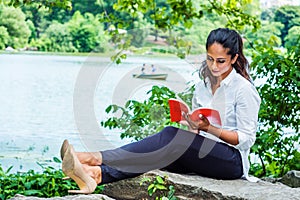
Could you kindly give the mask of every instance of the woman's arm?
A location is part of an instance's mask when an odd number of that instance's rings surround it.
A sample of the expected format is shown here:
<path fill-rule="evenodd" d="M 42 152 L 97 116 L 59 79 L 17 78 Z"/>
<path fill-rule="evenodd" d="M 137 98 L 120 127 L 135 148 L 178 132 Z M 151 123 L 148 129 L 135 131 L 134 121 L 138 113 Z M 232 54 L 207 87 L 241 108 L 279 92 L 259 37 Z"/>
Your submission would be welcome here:
<path fill-rule="evenodd" d="M 213 135 L 230 144 L 235 145 L 239 144 L 238 137 L 238 133 L 235 131 L 226 130 L 221 128 L 218 128 L 212 125 L 209 125 L 209 126 L 206 132 L 207 132 Z"/>
<path fill-rule="evenodd" d="M 206 117 L 202 115 L 198 116 L 200 117 L 200 120 L 198 121 L 192 121 L 189 117 L 189 115 L 185 115 L 182 117 L 184 117 L 186 121 L 185 125 L 188 125 L 190 131 L 196 133 L 197 133 L 201 130 L 202 131 L 204 131 L 213 135 L 230 144 L 235 145 L 239 144 L 238 135 L 239 134 L 235 131 L 226 130 L 221 128 L 218 128 L 210 124 L 209 120 Z"/>

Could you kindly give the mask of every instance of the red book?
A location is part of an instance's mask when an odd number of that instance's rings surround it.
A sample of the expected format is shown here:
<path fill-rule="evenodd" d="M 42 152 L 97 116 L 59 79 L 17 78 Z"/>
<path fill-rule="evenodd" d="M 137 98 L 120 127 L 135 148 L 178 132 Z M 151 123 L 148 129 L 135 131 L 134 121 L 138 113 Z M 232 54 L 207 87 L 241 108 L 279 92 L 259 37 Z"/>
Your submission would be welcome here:
<path fill-rule="evenodd" d="M 210 122 L 210 123 L 221 126 L 221 120 L 220 115 L 218 111 L 214 109 L 201 107 L 199 108 L 197 108 L 192 111 L 190 111 L 190 109 L 186 103 L 181 100 L 171 98 L 171 99 L 168 100 L 170 109 L 170 117 L 172 122 L 178 122 L 182 120 L 185 120 L 183 116 L 182 115 L 183 113 L 188 114 L 190 115 L 190 119 L 194 121 L 199 121 L 200 119 L 199 115 L 201 114 L 207 118 Z"/>

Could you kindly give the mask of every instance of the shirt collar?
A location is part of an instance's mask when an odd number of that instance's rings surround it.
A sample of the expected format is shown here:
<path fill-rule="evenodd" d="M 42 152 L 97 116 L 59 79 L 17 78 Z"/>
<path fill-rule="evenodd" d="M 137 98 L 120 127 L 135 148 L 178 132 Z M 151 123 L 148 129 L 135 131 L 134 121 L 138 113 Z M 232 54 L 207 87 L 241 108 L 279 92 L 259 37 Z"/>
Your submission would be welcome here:
<path fill-rule="evenodd" d="M 236 72 L 235 68 L 233 68 L 229 75 L 223 80 L 222 80 L 220 84 L 223 85 L 228 85 L 230 83 L 234 76 L 236 76 L 237 72 Z"/>

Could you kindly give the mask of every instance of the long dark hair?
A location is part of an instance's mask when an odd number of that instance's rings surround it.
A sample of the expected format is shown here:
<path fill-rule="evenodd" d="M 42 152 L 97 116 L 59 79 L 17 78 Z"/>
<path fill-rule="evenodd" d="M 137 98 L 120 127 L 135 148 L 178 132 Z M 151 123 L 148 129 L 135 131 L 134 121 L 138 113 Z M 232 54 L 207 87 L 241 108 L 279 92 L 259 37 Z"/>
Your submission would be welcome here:
<path fill-rule="evenodd" d="M 238 53 L 238 57 L 235 63 L 233 64 L 232 65 L 239 74 L 251 82 L 251 79 L 248 73 L 249 68 L 249 64 L 246 58 L 243 53 L 243 42 L 241 36 L 234 30 L 233 30 L 226 28 L 219 28 L 210 32 L 206 42 L 206 51 L 212 44 L 216 43 L 221 44 L 224 48 L 229 49 L 228 51 L 228 55 L 231 55 L 231 59 L 233 59 Z M 200 71 L 200 74 L 204 79 L 205 80 L 207 76 L 209 78 L 212 85 L 216 84 L 217 82 L 217 78 L 213 76 L 208 68 L 206 61 L 205 60 L 202 64 Z"/>

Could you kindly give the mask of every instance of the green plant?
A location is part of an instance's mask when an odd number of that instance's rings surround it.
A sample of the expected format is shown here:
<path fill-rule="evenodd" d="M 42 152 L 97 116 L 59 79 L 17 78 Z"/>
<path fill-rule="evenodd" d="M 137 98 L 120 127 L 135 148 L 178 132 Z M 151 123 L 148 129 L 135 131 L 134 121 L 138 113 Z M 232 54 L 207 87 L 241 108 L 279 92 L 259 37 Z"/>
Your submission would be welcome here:
<path fill-rule="evenodd" d="M 105 111 L 111 114 L 121 114 L 117 116 L 111 117 L 105 121 L 102 121 L 101 124 L 103 127 L 107 127 L 111 129 L 121 129 L 122 131 L 120 136 L 122 139 L 126 137 L 130 138 L 134 138 L 135 140 L 139 140 L 155 133 L 159 131 L 164 127 L 168 125 L 181 126 L 177 123 L 170 121 L 168 99 L 176 97 L 176 94 L 168 88 L 166 87 L 153 86 L 151 90 L 146 93 L 151 95 L 150 97 L 142 102 L 131 100 L 127 101 L 124 107 L 119 106 L 114 104 L 107 107 Z M 194 86 L 193 88 L 177 95 L 191 105 L 191 97 Z"/>
<path fill-rule="evenodd" d="M 121 134 L 121 138 L 129 137 L 134 139 L 139 140 L 152 134 L 156 132 L 166 125 L 168 125 L 171 123 L 168 116 L 169 110 L 167 109 L 168 103 L 168 98 L 175 98 L 175 93 L 168 88 L 164 87 L 153 86 L 151 92 L 150 90 L 147 94 L 151 93 L 150 98 L 141 102 L 136 101 L 132 100 L 127 101 L 124 108 L 120 106 L 116 105 L 111 105 L 107 107 L 106 112 L 114 114 L 118 112 L 122 112 L 120 117 L 112 117 L 104 122 L 100 122 L 102 126 L 112 128 L 119 128 L 123 130 Z"/>
<path fill-rule="evenodd" d="M 260 45 L 256 47 L 257 51 L 254 55 L 252 65 L 256 72 L 255 77 L 264 79 L 265 82 L 258 87 L 258 91 L 261 96 L 262 100 L 259 116 L 259 128 L 257 134 L 257 140 L 251 151 L 258 156 L 260 160 L 260 164 L 256 163 L 252 165 L 251 172 L 257 176 L 272 176 L 276 177 L 284 175 L 288 171 L 292 169 L 300 170 L 299 147 L 300 136 L 299 132 L 300 122 L 299 118 L 300 114 L 300 96 L 299 92 L 300 84 L 300 46 L 297 45 L 286 50 L 288 52 L 283 52 L 273 47 L 271 40 L 269 43 L 264 45 Z"/>
<path fill-rule="evenodd" d="M 44 167 L 40 165 L 43 169 L 42 173 L 35 172 L 34 170 L 30 170 L 26 172 L 10 173 L 12 166 L 5 171 L 0 165 L 0 199 L 3 200 L 11 198 L 17 194 L 21 194 L 27 196 L 47 197 L 64 196 L 68 195 L 68 190 L 73 189 L 78 189 L 78 188 L 75 182 L 71 180 L 63 180 L 64 175 L 61 170 L 56 170 L 52 167 Z M 100 192 L 103 190 L 103 186 L 98 186 L 96 192 Z M 56 162 L 62 162 L 57 158 L 52 159 Z"/>
<path fill-rule="evenodd" d="M 151 184 L 147 187 L 148 194 L 150 197 L 155 196 L 155 199 L 158 200 L 174 200 L 178 199 L 173 195 L 175 194 L 175 190 L 174 186 L 169 184 L 167 178 L 169 177 L 165 176 L 163 177 L 159 176 L 158 176 L 150 178 L 151 177 L 144 177 L 141 181 L 140 185 L 144 185 L 142 184 L 146 182 Z"/>

